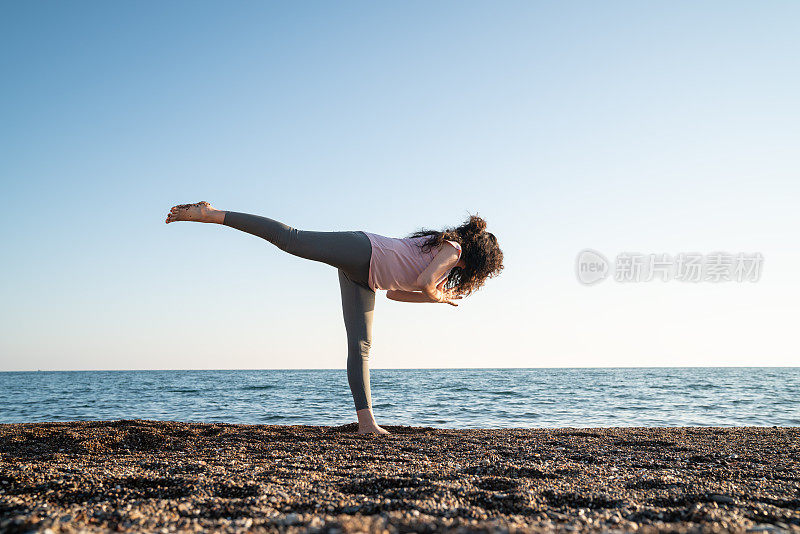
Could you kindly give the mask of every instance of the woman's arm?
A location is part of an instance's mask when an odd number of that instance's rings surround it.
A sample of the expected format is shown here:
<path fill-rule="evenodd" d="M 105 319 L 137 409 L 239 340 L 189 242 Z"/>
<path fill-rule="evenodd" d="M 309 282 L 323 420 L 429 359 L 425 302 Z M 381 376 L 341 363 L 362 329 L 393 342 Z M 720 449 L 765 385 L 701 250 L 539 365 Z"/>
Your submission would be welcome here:
<path fill-rule="evenodd" d="M 414 291 L 388 290 L 386 295 L 389 299 L 401 302 L 424 303 L 435 302 L 423 293 Z"/>
<path fill-rule="evenodd" d="M 387 290 L 387 298 L 395 301 L 417 303 L 424 303 L 443 302 L 454 306 L 458 306 L 458 304 L 449 299 L 460 299 L 460 296 L 451 297 L 445 300 L 435 300 L 425 293 L 413 291 L 413 292 L 398 290 Z"/>
<path fill-rule="evenodd" d="M 436 285 L 437 281 L 457 264 L 460 256 L 459 252 L 452 244 L 445 242 L 441 249 L 424 270 L 421 272 L 416 281 L 416 285 L 421 288 L 423 293 L 431 299 L 430 302 L 446 302 L 449 296 L 445 294 L 441 291 L 441 286 Z"/>

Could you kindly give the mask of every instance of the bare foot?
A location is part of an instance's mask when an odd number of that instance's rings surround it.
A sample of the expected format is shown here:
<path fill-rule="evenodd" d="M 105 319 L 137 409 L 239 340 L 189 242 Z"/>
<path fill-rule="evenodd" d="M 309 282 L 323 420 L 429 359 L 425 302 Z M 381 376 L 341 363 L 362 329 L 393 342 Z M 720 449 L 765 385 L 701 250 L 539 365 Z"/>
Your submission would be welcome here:
<path fill-rule="evenodd" d="M 365 408 L 357 410 L 358 426 L 358 434 L 389 434 L 389 432 L 377 425 L 371 408 Z"/>
<path fill-rule="evenodd" d="M 224 217 L 224 212 L 213 208 L 206 200 L 192 204 L 183 204 L 172 207 L 165 221 L 168 225 L 168 223 L 179 221 L 188 221 L 212 223 L 220 223 Z"/>
<path fill-rule="evenodd" d="M 366 426 L 359 426 L 358 433 L 361 434 L 390 434 L 389 432 L 376 424 Z"/>

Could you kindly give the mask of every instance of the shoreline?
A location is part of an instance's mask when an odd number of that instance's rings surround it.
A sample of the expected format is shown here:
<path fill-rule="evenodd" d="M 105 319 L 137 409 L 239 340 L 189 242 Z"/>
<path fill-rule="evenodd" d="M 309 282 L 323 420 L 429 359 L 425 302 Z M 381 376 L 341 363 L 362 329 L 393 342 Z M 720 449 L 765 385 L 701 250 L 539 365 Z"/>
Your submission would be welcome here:
<path fill-rule="evenodd" d="M 104 421 L 0 424 L 0 532 L 54 531 L 181 531 L 400 532 L 413 531 L 536 532 L 558 530 L 646 532 L 737 531 L 800 531 L 800 427 L 643 427 L 527 429 L 446 429 L 387 425 L 390 436 L 362 436 L 355 433 L 355 424 L 336 427 L 259 425 L 122 420 Z"/>

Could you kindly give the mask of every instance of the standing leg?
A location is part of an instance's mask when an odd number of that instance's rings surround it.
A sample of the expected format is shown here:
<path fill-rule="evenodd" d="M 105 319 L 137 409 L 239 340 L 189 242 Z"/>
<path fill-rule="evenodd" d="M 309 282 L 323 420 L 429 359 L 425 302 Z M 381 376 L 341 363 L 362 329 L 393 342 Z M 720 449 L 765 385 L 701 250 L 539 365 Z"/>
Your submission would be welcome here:
<path fill-rule="evenodd" d="M 343 314 L 347 336 L 348 353 L 347 364 L 348 381 L 351 389 L 359 422 L 359 433 L 389 433 L 376 424 L 372 411 L 369 372 L 369 354 L 372 338 L 372 323 L 375 300 L 375 291 L 351 281 L 343 271 L 338 270 L 342 301 Z"/>

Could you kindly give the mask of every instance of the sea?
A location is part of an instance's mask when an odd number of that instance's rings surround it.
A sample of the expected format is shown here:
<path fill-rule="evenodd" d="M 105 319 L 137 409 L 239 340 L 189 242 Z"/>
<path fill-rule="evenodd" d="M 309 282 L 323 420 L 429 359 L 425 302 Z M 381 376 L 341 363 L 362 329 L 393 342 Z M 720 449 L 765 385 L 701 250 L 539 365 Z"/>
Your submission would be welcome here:
<path fill-rule="evenodd" d="M 379 424 L 424 426 L 442 428 L 657 427 L 690 426 L 800 426 L 800 367 L 786 368 L 600 368 L 372 369 L 371 374 L 373 409 Z M 130 419 L 282 425 L 342 425 L 355 421 L 354 407 L 344 369 L 318 370 L 180 370 L 0 372 L 0 423 Z"/>

